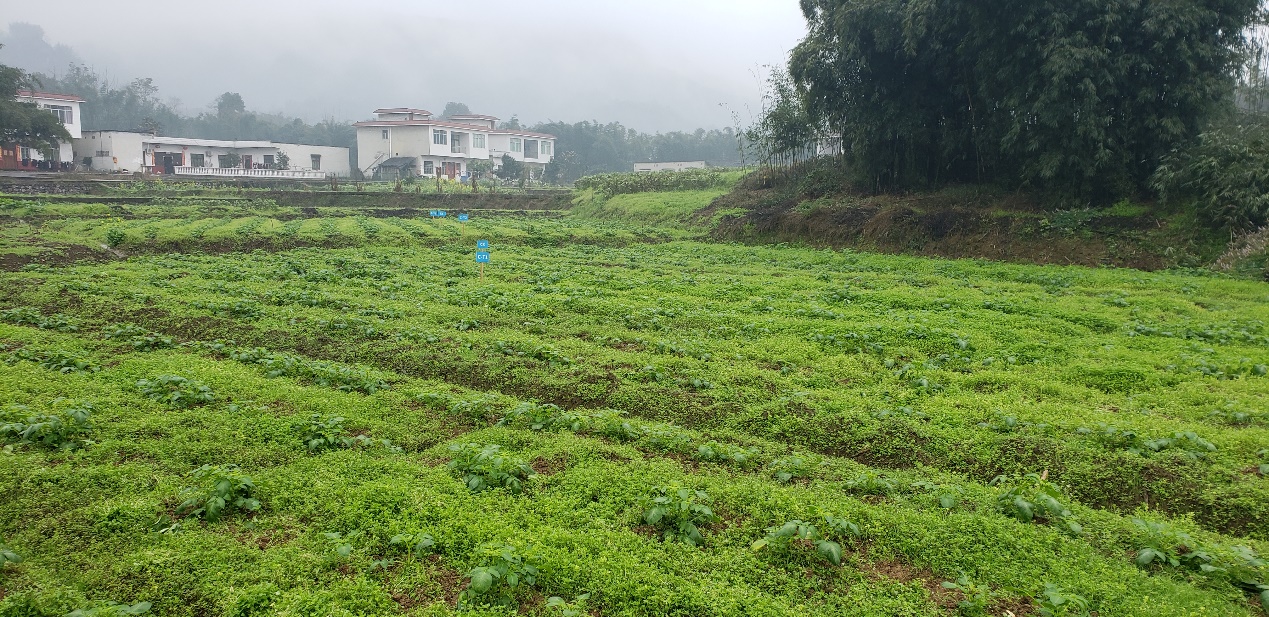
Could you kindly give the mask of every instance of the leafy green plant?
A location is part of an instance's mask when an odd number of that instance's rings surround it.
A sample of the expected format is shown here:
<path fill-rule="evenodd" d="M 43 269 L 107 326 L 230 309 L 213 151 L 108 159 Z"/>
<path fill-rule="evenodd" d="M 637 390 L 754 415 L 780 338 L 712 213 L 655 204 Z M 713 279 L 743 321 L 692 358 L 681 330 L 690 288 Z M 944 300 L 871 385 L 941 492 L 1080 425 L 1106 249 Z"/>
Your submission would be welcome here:
<path fill-rule="evenodd" d="M 392 451 L 399 452 L 400 448 L 394 447 L 389 440 L 383 439 L 377 440 L 365 435 L 350 435 L 343 426 L 345 419 L 341 417 L 324 417 L 320 414 L 313 414 L 310 418 L 307 428 L 302 440 L 310 453 L 318 453 L 326 450 L 341 449 L 373 445 L 381 445 Z"/>
<path fill-rule="evenodd" d="M 450 451 L 455 455 L 448 465 L 450 472 L 459 474 L 470 491 L 478 492 L 495 488 L 505 488 L 514 494 L 519 494 L 523 489 L 523 483 L 536 474 L 530 465 L 522 459 L 509 457 L 501 453 L 501 447 L 496 445 L 483 445 L 472 443 L 450 445 Z"/>
<path fill-rule="evenodd" d="M 46 369 L 55 370 L 61 373 L 86 372 L 96 372 L 100 370 L 99 366 L 70 352 L 62 351 L 54 351 L 39 357 L 39 366 Z"/>
<path fill-rule="evenodd" d="M 75 321 L 59 313 L 52 316 L 46 317 L 37 309 L 30 307 L 18 307 L 0 311 L 0 322 L 16 325 L 32 326 L 41 329 L 63 332 L 77 332 L 80 328 Z"/>
<path fill-rule="evenodd" d="M 403 549 L 409 554 L 416 558 L 421 558 L 429 553 L 437 545 L 434 539 L 430 534 L 422 533 L 415 533 L 413 534 L 399 534 L 392 537 L 389 541 L 389 545 L 394 548 Z"/>
<path fill-rule="evenodd" d="M 20 556 L 8 546 L 2 538 L 0 538 L 0 569 L 2 569 L 9 564 L 17 564 L 23 561 L 22 557 Z"/>
<path fill-rule="evenodd" d="M 521 426 L 536 431 L 556 431 L 567 430 L 576 432 L 582 430 L 586 425 L 586 416 L 573 412 L 568 412 L 553 404 L 541 404 L 530 402 L 524 402 L 511 409 L 497 424 L 501 426 Z"/>
<path fill-rule="evenodd" d="M 109 601 L 102 603 L 98 603 L 90 607 L 79 608 L 69 613 L 66 617 L 117 617 L 141 615 L 149 612 L 152 606 L 150 602 L 140 602 L 130 605 Z"/>
<path fill-rule="evenodd" d="M 983 617 L 989 614 L 988 608 L 995 598 L 995 594 L 989 585 L 975 584 L 966 574 L 962 573 L 955 582 L 945 581 L 941 584 L 944 589 L 959 591 L 963 597 L 957 604 L 958 613 L 965 617 Z"/>
<path fill-rule="evenodd" d="M 583 617 L 589 614 L 586 609 L 587 602 L 590 597 L 590 593 L 577 596 L 571 603 L 558 596 L 553 596 L 548 599 L 545 606 L 547 614 L 559 617 Z"/>
<path fill-rule="evenodd" d="M 894 483 L 887 479 L 883 475 L 871 470 L 866 470 L 857 475 L 844 483 L 844 487 L 847 492 L 858 495 L 885 496 L 892 494 L 896 489 Z"/>
<path fill-rule="evenodd" d="M 621 442 L 633 441 L 641 437 L 644 433 L 633 425 L 630 421 L 625 418 L 625 412 L 616 410 L 601 410 L 591 414 L 588 425 L 590 431 L 601 436 Z"/>
<path fill-rule="evenodd" d="M 1262 476 L 1269 476 L 1269 449 L 1265 449 L 1257 452 L 1257 455 L 1261 457 L 1264 462 L 1260 463 L 1257 468 L 1258 473 Z"/>
<path fill-rule="evenodd" d="M 1059 489 L 1047 480 L 1047 472 L 1040 474 L 1028 474 L 1017 480 L 1012 480 L 1002 475 L 992 480 L 992 484 L 1004 487 L 997 497 L 997 508 L 1001 513 L 1025 523 L 1038 522 L 1052 522 L 1073 535 L 1080 535 L 1083 531 L 1081 526 L 1075 521 L 1071 512 L 1062 502 L 1063 497 Z"/>
<path fill-rule="evenodd" d="M 754 463 L 755 458 L 760 454 L 756 448 L 746 448 L 716 441 L 709 441 L 697 447 L 695 458 L 702 461 L 727 464 L 743 468 L 751 467 Z"/>
<path fill-rule="evenodd" d="M 1057 584 L 1045 583 L 1044 588 L 1037 600 L 1038 611 L 1041 617 L 1088 617 L 1090 609 L 1090 603 L 1084 597 L 1061 589 Z"/>
<path fill-rule="evenodd" d="M 255 489 L 254 482 L 249 476 L 242 474 L 236 465 L 205 465 L 191 473 L 192 486 L 184 490 L 185 499 L 175 508 L 176 518 L 197 517 L 213 523 L 219 521 L 222 517 L 235 511 L 256 512 L 262 504 L 253 496 Z"/>
<path fill-rule="evenodd" d="M 318 386 L 331 387 L 341 391 L 358 392 L 365 394 L 372 394 L 390 387 L 388 383 L 368 370 L 324 361 L 313 360 L 297 355 L 275 352 L 262 348 L 228 350 L 228 357 L 233 360 L 247 364 L 263 367 L 267 377 L 273 378 L 286 376 L 306 380 Z"/>
<path fill-rule="evenodd" d="M 111 227 L 106 231 L 105 238 L 108 247 L 115 248 L 123 244 L 126 239 L 126 235 L 124 231 L 116 227 Z"/>
<path fill-rule="evenodd" d="M 721 520 L 708 505 L 710 499 L 705 491 L 690 489 L 678 486 L 654 487 L 654 489 L 639 502 L 643 522 L 659 530 L 666 542 L 679 541 L 694 547 L 702 546 L 705 540 L 700 528 L 716 523 Z"/>
<path fill-rule="evenodd" d="M 912 488 L 916 490 L 922 490 L 936 494 L 938 498 L 939 506 L 945 510 L 954 510 L 960 503 L 964 492 L 961 487 L 953 484 L 938 484 L 921 481 L 912 484 Z"/>
<path fill-rule="evenodd" d="M 90 419 L 94 409 L 92 405 L 86 403 L 81 405 L 57 412 L 45 414 L 33 414 L 0 424 L 0 442 L 10 446 L 30 444 L 49 449 L 64 451 L 72 451 L 94 443 L 88 437 L 94 431 Z M 15 418 L 30 410 L 24 406 L 18 406 L 4 414 Z"/>
<path fill-rule="evenodd" d="M 813 548 L 820 557 L 835 565 L 841 565 L 843 548 L 841 541 L 862 538 L 862 532 L 857 524 L 826 515 L 822 528 L 810 523 L 799 520 L 792 520 L 781 525 L 768 528 L 766 536 L 754 542 L 751 547 L 754 551 L 769 550 L 786 555 L 796 547 Z"/>
<path fill-rule="evenodd" d="M 215 399 L 215 395 L 209 387 L 201 382 L 176 375 L 162 375 L 150 380 L 139 380 L 136 385 L 141 393 L 148 398 L 177 408 L 186 409 L 210 403 Z"/>
<path fill-rule="evenodd" d="M 191 304 L 194 308 L 210 311 L 214 316 L 251 320 L 259 319 L 263 313 L 262 307 L 257 303 L 245 301 L 239 301 L 224 303 L 215 303 L 196 301 Z"/>
<path fill-rule="evenodd" d="M 479 551 L 484 559 L 484 565 L 478 566 L 469 571 L 465 576 L 469 581 L 469 586 L 459 595 L 459 608 L 467 608 L 481 606 L 515 606 L 515 594 L 522 588 L 535 586 L 538 574 L 538 570 L 531 555 L 521 555 L 515 546 L 495 543 L 482 546 Z"/>
<path fill-rule="evenodd" d="M 809 461 L 801 456 L 793 455 L 774 459 L 767 467 L 772 478 L 781 483 L 789 483 L 797 479 L 805 479 L 811 477 L 813 469 Z"/>
<path fill-rule="evenodd" d="M 322 534 L 323 538 L 329 543 L 334 550 L 336 556 L 340 559 L 345 559 L 351 556 L 354 549 L 353 542 L 362 535 L 362 531 L 357 530 L 346 534 L 341 532 L 326 532 Z"/>

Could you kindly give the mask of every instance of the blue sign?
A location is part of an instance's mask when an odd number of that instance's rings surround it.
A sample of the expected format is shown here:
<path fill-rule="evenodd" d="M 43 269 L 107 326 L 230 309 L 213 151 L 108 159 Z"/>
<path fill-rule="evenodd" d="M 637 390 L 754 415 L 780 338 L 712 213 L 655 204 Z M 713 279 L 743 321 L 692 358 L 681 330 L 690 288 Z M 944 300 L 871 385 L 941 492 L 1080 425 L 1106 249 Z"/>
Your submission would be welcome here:
<path fill-rule="evenodd" d="M 488 240 L 478 240 L 477 245 L 477 249 L 490 249 L 490 244 Z"/>
<path fill-rule="evenodd" d="M 448 217 L 447 216 L 447 212 L 445 211 L 438 211 L 438 216 L 442 218 Z"/>
<path fill-rule="evenodd" d="M 478 251 L 476 254 L 476 263 L 490 263 L 490 253 L 486 251 Z"/>
<path fill-rule="evenodd" d="M 438 210 L 431 210 L 429 214 L 430 214 L 430 216 L 434 218 L 440 215 Z"/>
<path fill-rule="evenodd" d="M 465 222 L 469 220 L 469 215 L 467 214 L 459 214 L 457 219 L 461 222 Z"/>

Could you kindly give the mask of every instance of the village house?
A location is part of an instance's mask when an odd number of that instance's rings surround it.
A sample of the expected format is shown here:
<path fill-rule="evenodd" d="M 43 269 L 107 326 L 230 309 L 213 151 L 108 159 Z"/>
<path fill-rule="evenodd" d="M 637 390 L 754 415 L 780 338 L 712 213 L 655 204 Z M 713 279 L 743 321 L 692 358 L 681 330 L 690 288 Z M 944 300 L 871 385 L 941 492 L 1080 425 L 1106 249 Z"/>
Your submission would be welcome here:
<path fill-rule="evenodd" d="M 322 179 L 330 176 L 348 177 L 351 172 L 349 148 L 279 143 L 268 141 L 231 141 L 161 136 L 135 131 L 86 131 L 74 144 L 74 156 L 89 170 L 101 172 L 140 172 L 181 176 Z"/>
<path fill-rule="evenodd" d="M 66 170 L 74 165 L 73 143 L 59 143 L 52 153 L 52 158 L 47 160 L 44 154 L 35 149 L 16 146 L 12 144 L 0 144 L 0 169 L 16 170 Z M 72 137 L 76 139 L 81 136 L 82 119 L 81 106 L 86 100 L 74 95 L 23 90 L 18 92 L 17 100 L 31 103 L 57 116 Z"/>
<path fill-rule="evenodd" d="M 539 175 L 554 158 L 556 136 L 514 129 L 498 129 L 498 118 L 484 115 L 458 115 L 437 120 L 430 111 L 408 108 L 376 109 L 374 120 L 354 123 L 357 130 L 358 168 L 369 177 L 396 178 L 415 176 L 443 176 L 453 179 L 467 175 L 472 161 L 489 161 L 500 167 L 504 154 L 524 164 L 534 176 Z"/>

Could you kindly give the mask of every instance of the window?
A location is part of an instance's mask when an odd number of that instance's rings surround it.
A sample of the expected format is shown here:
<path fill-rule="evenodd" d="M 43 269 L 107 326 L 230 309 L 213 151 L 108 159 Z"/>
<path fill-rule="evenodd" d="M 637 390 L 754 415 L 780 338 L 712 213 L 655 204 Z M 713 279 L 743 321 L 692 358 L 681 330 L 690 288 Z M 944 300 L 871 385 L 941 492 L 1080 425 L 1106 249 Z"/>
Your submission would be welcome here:
<path fill-rule="evenodd" d="M 539 155 L 539 140 L 524 140 L 524 158 L 529 159 L 537 159 Z"/>
<path fill-rule="evenodd" d="M 62 124 L 73 124 L 73 109 L 68 106 L 47 105 L 45 108 L 57 116 Z"/>
<path fill-rule="evenodd" d="M 433 143 L 436 145 L 448 145 L 448 132 L 444 130 L 433 130 Z"/>
<path fill-rule="evenodd" d="M 473 147 L 476 148 L 482 149 L 486 148 L 486 135 L 482 134 L 475 134 L 473 137 Z"/>
<path fill-rule="evenodd" d="M 553 146 L 552 142 L 548 141 L 541 141 L 541 151 L 544 156 L 548 157 L 552 155 Z"/>
<path fill-rule="evenodd" d="M 102 158 L 111 156 L 109 151 L 97 150 L 94 155 L 95 157 Z"/>
<path fill-rule="evenodd" d="M 26 160 L 30 160 L 32 157 L 32 152 L 31 148 L 27 147 L 23 147 L 19 150 L 21 150 L 21 159 Z"/>
<path fill-rule="evenodd" d="M 311 169 L 314 171 L 321 171 L 321 155 L 317 154 L 311 154 Z"/>
<path fill-rule="evenodd" d="M 191 166 L 198 168 L 205 167 L 205 154 L 191 154 Z"/>
<path fill-rule="evenodd" d="M 389 139 L 389 130 L 385 129 L 381 131 L 381 133 L 382 139 L 386 140 Z"/>
<path fill-rule="evenodd" d="M 518 153 L 523 151 L 522 139 L 518 138 L 512 138 L 510 141 L 511 151 Z"/>
<path fill-rule="evenodd" d="M 275 155 L 264 155 L 263 158 L 264 165 L 271 168 L 275 162 Z"/>
<path fill-rule="evenodd" d="M 423 164 L 423 175 L 428 176 L 434 175 L 434 162 L 429 160 L 425 160 Z"/>
<path fill-rule="evenodd" d="M 217 158 L 219 168 L 228 168 L 232 167 L 229 155 L 218 155 Z"/>

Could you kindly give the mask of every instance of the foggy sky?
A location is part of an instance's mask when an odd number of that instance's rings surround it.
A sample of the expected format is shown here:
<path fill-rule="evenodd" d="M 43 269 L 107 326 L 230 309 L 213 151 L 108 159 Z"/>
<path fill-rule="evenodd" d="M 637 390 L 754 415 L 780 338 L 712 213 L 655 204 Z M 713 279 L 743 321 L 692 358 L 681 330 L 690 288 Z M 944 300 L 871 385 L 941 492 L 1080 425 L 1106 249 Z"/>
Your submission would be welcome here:
<path fill-rule="evenodd" d="M 473 112 L 526 121 L 614 120 L 646 132 L 732 126 L 730 109 L 741 113 L 746 124 L 759 107 L 761 65 L 781 64 L 806 31 L 796 0 L 524 0 L 272 1 L 221 0 L 209 3 L 62 0 L 58 2 L 5 2 L 0 28 L 17 21 L 42 26 L 48 43 L 69 46 L 84 62 L 117 81 L 152 76 L 164 99 L 179 99 L 183 114 L 204 112 L 222 91 L 241 92 L 250 110 L 283 113 L 313 122 L 330 116 L 340 120 L 365 119 L 377 107 L 421 107 L 439 114 L 447 101 L 467 102 Z M 14 61 L 3 48 L 0 64 Z"/>

